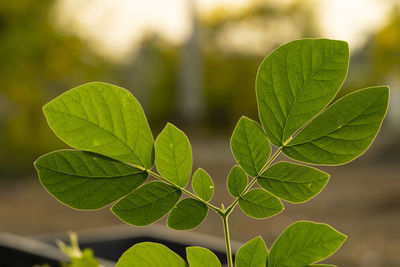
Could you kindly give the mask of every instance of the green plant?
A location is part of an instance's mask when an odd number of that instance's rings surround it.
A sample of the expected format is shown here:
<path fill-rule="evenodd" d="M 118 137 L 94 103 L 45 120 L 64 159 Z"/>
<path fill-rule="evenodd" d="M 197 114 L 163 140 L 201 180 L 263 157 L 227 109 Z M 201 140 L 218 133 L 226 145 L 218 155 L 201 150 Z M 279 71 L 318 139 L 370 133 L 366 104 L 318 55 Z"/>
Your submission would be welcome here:
<path fill-rule="evenodd" d="M 35 162 L 41 183 L 56 199 L 73 208 L 81 210 L 99 209 L 117 201 L 111 208 L 115 215 L 125 222 L 137 226 L 149 225 L 170 212 L 167 223 L 171 229 L 186 230 L 197 227 L 205 218 L 209 209 L 220 215 L 224 228 L 228 265 L 233 266 L 229 234 L 228 217 L 237 204 L 243 212 L 252 218 L 263 219 L 279 214 L 284 208 L 281 200 L 296 203 L 306 202 L 320 192 L 328 182 L 328 174 L 310 166 L 283 161 L 271 165 L 280 153 L 300 162 L 315 165 L 342 165 L 361 155 L 370 145 L 377 134 L 387 110 L 389 94 L 389 87 L 371 87 L 346 95 L 329 106 L 343 83 L 347 72 L 349 55 L 347 42 L 323 39 L 301 39 L 282 45 L 265 58 L 259 69 L 256 80 L 256 90 L 261 125 L 246 117 L 241 117 L 231 137 L 231 149 L 238 164 L 231 169 L 227 182 L 228 190 L 235 199 L 231 205 L 218 207 L 210 203 L 214 190 L 213 181 L 204 169 L 194 171 L 191 184 L 194 193 L 186 189 L 192 173 L 192 154 L 189 140 L 183 132 L 169 122 L 154 141 L 147 121 L 139 102 L 125 89 L 105 83 L 91 83 L 82 85 L 63 94 L 44 106 L 43 110 L 50 126 L 57 136 L 76 150 L 61 150 L 44 155 Z M 332 266 L 314 263 L 324 259 L 335 252 L 347 237 L 327 225 L 306 221 L 299 221 L 289 226 L 274 243 L 269 252 L 261 237 L 256 237 L 240 248 L 236 255 L 236 266 L 300 267 L 307 266 Z M 185 261 L 161 244 L 145 242 L 136 245 L 125 252 L 118 261 L 117 266 L 187 266 Z M 220 266 L 218 259 L 210 250 L 198 247 L 188 247 L 187 258 L 189 266 Z M 149 175 L 158 179 L 144 184 Z M 277 149 L 272 157 L 270 141 Z M 155 162 L 158 172 L 151 171 Z M 189 197 L 180 200 L 183 193 Z"/>

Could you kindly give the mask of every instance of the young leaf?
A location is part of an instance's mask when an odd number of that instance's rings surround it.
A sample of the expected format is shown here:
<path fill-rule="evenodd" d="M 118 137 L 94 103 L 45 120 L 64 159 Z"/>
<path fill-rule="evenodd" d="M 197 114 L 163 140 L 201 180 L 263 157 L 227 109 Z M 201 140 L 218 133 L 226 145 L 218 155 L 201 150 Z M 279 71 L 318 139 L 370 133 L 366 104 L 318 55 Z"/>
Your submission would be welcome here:
<path fill-rule="evenodd" d="M 349 57 L 348 43 L 341 41 L 322 39 L 303 39 L 290 42 L 281 46 L 265 58 L 259 69 L 256 80 L 256 90 L 260 119 L 269 139 L 275 146 L 280 147 L 293 134 L 308 121 L 322 110 L 332 101 L 344 80 L 347 72 Z"/>
<path fill-rule="evenodd" d="M 219 260 L 215 254 L 211 251 L 205 248 L 199 247 L 188 247 L 186 248 L 187 260 L 189 264 L 189 267 L 221 267 L 221 264 Z"/>
<path fill-rule="evenodd" d="M 346 236 L 335 230 L 328 225 L 324 224 L 303 221 L 299 221 L 291 225 L 281 234 L 272 247 L 268 259 L 268 267 L 291 267 L 306 266 L 326 258 L 335 252 L 342 244 L 345 240 Z"/>
<path fill-rule="evenodd" d="M 192 181 L 192 188 L 195 193 L 201 198 L 205 201 L 207 201 L 207 202 L 211 200 L 214 192 L 214 185 L 212 180 L 210 176 L 206 171 L 201 168 L 200 168 L 198 169 L 197 169 L 193 176 Z"/>
<path fill-rule="evenodd" d="M 268 255 L 267 248 L 263 239 L 259 236 L 248 242 L 240 248 L 237 252 L 235 259 L 235 267 L 265 267 Z"/>
<path fill-rule="evenodd" d="M 266 170 L 257 180 L 259 185 L 276 196 L 287 201 L 295 203 L 305 202 L 320 192 L 326 185 L 329 179 L 329 174 L 312 167 L 288 162 L 279 162 Z"/>
<path fill-rule="evenodd" d="M 255 218 L 260 219 L 264 219 L 279 214 L 284 208 L 280 200 L 268 192 L 262 189 L 257 188 L 248 192 L 243 196 L 239 200 L 239 205 L 243 212 L 249 216 Z"/>
<path fill-rule="evenodd" d="M 283 153 L 292 158 L 301 161 L 313 164 L 336 165 L 347 163 L 364 153 L 373 141 L 379 130 L 387 110 L 389 97 L 389 87 L 371 87 L 351 93 L 338 100 L 312 121 L 297 135 L 293 138 L 289 144 L 283 148 Z"/>
<path fill-rule="evenodd" d="M 72 147 L 79 149 L 93 152 L 125 162 L 151 169 L 154 162 L 154 157 L 153 138 L 143 110 L 139 103 L 133 95 L 125 89 L 106 83 L 95 82 L 82 85 L 68 91 L 50 102 L 43 107 L 44 113 L 51 128 L 59 138 Z"/>
<path fill-rule="evenodd" d="M 117 263 L 114 267 L 185 267 L 187 266 L 184 260 L 175 253 L 165 246 L 161 244 L 149 242 L 143 242 L 135 245 L 130 248 L 122 254 Z"/>
<path fill-rule="evenodd" d="M 112 207 L 112 211 L 122 220 L 127 223 L 138 226 L 144 226 L 153 223 L 161 218 L 172 209 L 181 196 L 182 191 L 163 182 L 156 181 L 145 184 L 123 198 Z"/>
<path fill-rule="evenodd" d="M 247 185 L 248 181 L 248 178 L 246 172 L 239 166 L 235 165 L 231 170 L 229 173 L 227 183 L 230 194 L 235 197 L 239 197 Z"/>
<path fill-rule="evenodd" d="M 171 228 L 177 230 L 187 230 L 195 228 L 201 224 L 205 218 L 208 212 L 208 207 L 203 203 L 197 200 L 191 198 L 187 198 L 180 201 L 172 210 L 168 218 L 167 225 Z"/>
<path fill-rule="evenodd" d="M 173 125 L 168 123 L 156 139 L 155 144 L 155 160 L 158 171 L 169 181 L 178 186 L 185 187 L 190 179 L 192 166 L 192 153 L 191 146 L 187 137 L 184 133 Z"/>
<path fill-rule="evenodd" d="M 248 118 L 243 116 L 239 121 L 234 130 L 231 140 L 231 148 L 236 160 L 243 169 L 249 174 L 254 177 L 258 175 L 259 172 L 267 161 L 270 155 L 271 151 L 271 147 L 267 137 L 261 127 L 258 123 Z"/>
<path fill-rule="evenodd" d="M 38 172 L 41 183 L 57 200 L 75 209 L 88 210 L 98 209 L 108 205 L 140 186 L 146 179 L 148 175 L 146 172 L 130 166 L 124 163 L 92 153 L 75 150 L 60 150 L 45 155 L 39 158 L 34 164 Z"/>

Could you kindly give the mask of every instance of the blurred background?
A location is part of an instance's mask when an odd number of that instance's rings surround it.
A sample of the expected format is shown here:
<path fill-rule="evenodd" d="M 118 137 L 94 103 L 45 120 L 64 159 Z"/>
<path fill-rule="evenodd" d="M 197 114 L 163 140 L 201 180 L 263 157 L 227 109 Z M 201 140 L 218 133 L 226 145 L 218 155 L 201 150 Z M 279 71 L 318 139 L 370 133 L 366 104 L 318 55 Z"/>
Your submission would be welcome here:
<path fill-rule="evenodd" d="M 79 212 L 65 207 L 54 199 L 41 187 L 32 163 L 40 155 L 67 146 L 57 139 L 48 126 L 41 110 L 43 105 L 60 94 L 83 83 L 97 81 L 112 83 L 130 90 L 142 104 L 155 137 L 168 121 L 184 129 L 193 145 L 195 167 L 201 166 L 211 174 L 216 182 L 216 193 L 212 202 L 216 204 L 232 202 L 225 185 L 226 177 L 234 161 L 229 149 L 229 138 L 235 124 L 242 114 L 258 120 L 254 84 L 258 66 L 266 55 L 280 44 L 303 37 L 319 37 L 341 39 L 349 42 L 351 53 L 349 72 L 345 83 L 338 96 L 365 87 L 384 84 L 391 86 L 391 101 L 389 111 L 381 132 L 368 152 L 360 158 L 345 166 L 322 169 L 331 173 L 331 180 L 323 192 L 308 203 L 298 205 L 286 204 L 286 211 L 274 218 L 262 221 L 248 219 L 237 209 L 231 216 L 232 239 L 244 242 L 261 233 L 269 247 L 282 230 L 295 220 L 308 219 L 327 223 L 350 236 L 341 250 L 327 261 L 342 266 L 361 266 L 365 267 L 400 266 L 400 4 L 400 0 L 230 0 L 171 0 L 167 1 L 111 0 L 44 0 L 40 1 L 21 0 L 0 2 L 0 231 L 30 236 L 39 234 L 120 224 L 108 209 L 91 212 Z M 219 218 L 210 213 L 207 221 L 195 231 L 222 236 Z"/>

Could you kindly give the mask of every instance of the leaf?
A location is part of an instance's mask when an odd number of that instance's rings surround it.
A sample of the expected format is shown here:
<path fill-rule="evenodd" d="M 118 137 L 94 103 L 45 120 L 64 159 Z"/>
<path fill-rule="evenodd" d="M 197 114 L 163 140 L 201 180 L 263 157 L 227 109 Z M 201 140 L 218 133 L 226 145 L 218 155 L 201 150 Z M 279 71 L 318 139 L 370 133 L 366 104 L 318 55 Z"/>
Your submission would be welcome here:
<path fill-rule="evenodd" d="M 349 94 L 338 100 L 317 117 L 297 135 L 291 141 L 288 145 L 283 148 L 283 153 L 292 158 L 301 161 L 313 164 L 336 165 L 347 163 L 364 153 L 372 143 L 380 128 L 388 107 L 389 91 L 389 87 L 371 87 Z"/>
<path fill-rule="evenodd" d="M 312 167 L 288 162 L 279 162 L 266 170 L 257 180 L 258 184 L 279 198 L 295 203 L 305 202 L 320 192 L 326 185 L 329 179 L 329 174 Z"/>
<path fill-rule="evenodd" d="M 175 253 L 165 246 L 161 244 L 150 242 L 143 242 L 134 245 L 122 254 L 117 263 L 115 267 L 185 267 L 187 266 L 184 260 Z"/>
<path fill-rule="evenodd" d="M 156 139 L 155 144 L 155 160 L 157 169 L 164 177 L 166 179 L 176 185 L 183 187 L 187 185 L 191 175 L 192 163 L 192 153 L 191 146 L 188 139 L 184 133 L 173 125 L 168 123 Z"/>
<path fill-rule="evenodd" d="M 344 80 L 347 72 L 349 57 L 348 43 L 341 41 L 322 39 L 303 39 L 290 42 L 279 47 L 266 57 L 259 68 L 256 80 L 256 90 L 260 119 L 269 139 L 275 146 L 279 147 L 307 122 L 326 107 L 332 101 Z"/>
<path fill-rule="evenodd" d="M 328 225 L 324 224 L 304 221 L 300 221 L 291 225 L 281 234 L 272 247 L 268 259 L 268 267 L 292 267 L 305 266 L 324 259 L 331 255 L 340 247 L 347 237 Z"/>
<path fill-rule="evenodd" d="M 34 164 L 39 174 L 39 178 L 41 182 L 51 195 L 64 204 L 76 209 L 87 210 L 99 209 L 108 205 L 140 186 L 148 177 L 147 173 L 124 163 L 92 153 L 75 150 L 60 150 L 45 155 L 39 158 Z"/>
<path fill-rule="evenodd" d="M 177 230 L 187 230 L 195 228 L 201 224 L 205 218 L 208 212 L 208 207 L 203 203 L 197 200 L 191 198 L 187 198 L 180 201 L 172 210 L 168 218 L 167 225 L 171 228 Z"/>
<path fill-rule="evenodd" d="M 271 151 L 271 147 L 267 137 L 261 127 L 258 123 L 248 118 L 243 116 L 239 121 L 234 130 L 231 140 L 231 148 L 233 153 L 236 160 L 243 169 L 249 174 L 254 177 L 258 175 L 259 172 L 267 161 L 270 155 Z"/>
<path fill-rule="evenodd" d="M 180 189 L 171 186 L 162 182 L 155 181 L 145 184 L 123 198 L 112 207 L 112 211 L 122 220 L 127 223 L 138 226 L 143 226 L 148 225 L 158 220 L 171 210 L 179 199 L 182 193 Z"/>
<path fill-rule="evenodd" d="M 255 218 L 260 219 L 264 219 L 275 215 L 280 213 L 284 209 L 282 204 L 280 200 L 268 192 L 262 189 L 257 188 L 248 192 L 243 196 L 239 200 L 239 205 L 243 212 L 249 216 Z"/>
<path fill-rule="evenodd" d="M 154 162 L 154 157 L 153 138 L 143 110 L 139 103 L 133 95 L 125 89 L 106 83 L 95 82 L 85 84 L 70 90 L 51 101 L 42 108 L 44 112 L 50 127 L 59 138 L 72 147 L 79 149 L 93 152 L 125 162 L 151 169 Z"/>
<path fill-rule="evenodd" d="M 194 247 L 188 247 L 186 248 L 187 260 L 189 264 L 189 267 L 221 267 L 221 264 L 219 260 L 215 254 L 211 251 L 205 248 L 192 246 Z"/>
<path fill-rule="evenodd" d="M 259 236 L 248 242 L 240 248 L 237 252 L 235 259 L 235 267 L 265 267 L 268 255 L 267 248 L 263 239 Z"/>
<path fill-rule="evenodd" d="M 192 180 L 192 188 L 195 193 L 202 199 L 207 202 L 211 200 L 214 193 L 214 185 L 212 180 L 210 176 L 206 171 L 201 168 L 199 168 L 194 174 Z"/>
<path fill-rule="evenodd" d="M 228 185 L 228 189 L 231 195 L 235 197 L 239 197 L 246 187 L 248 182 L 248 178 L 246 173 L 245 172 L 241 167 L 236 165 L 231 170 L 228 176 L 227 185 Z"/>

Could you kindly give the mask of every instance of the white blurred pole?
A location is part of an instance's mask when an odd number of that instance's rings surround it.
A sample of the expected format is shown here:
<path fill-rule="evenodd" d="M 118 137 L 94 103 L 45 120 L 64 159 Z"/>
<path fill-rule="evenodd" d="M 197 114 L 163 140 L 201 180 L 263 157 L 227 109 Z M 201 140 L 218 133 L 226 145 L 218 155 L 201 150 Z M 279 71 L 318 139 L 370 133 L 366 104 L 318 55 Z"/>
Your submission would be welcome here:
<path fill-rule="evenodd" d="M 178 83 L 177 106 L 178 114 L 184 121 L 186 123 L 194 124 L 200 120 L 203 114 L 204 108 L 203 81 L 203 64 L 200 46 L 199 45 L 199 27 L 197 19 L 195 0 L 186 0 L 187 10 L 191 27 L 191 33 L 180 51 L 178 63 Z"/>

